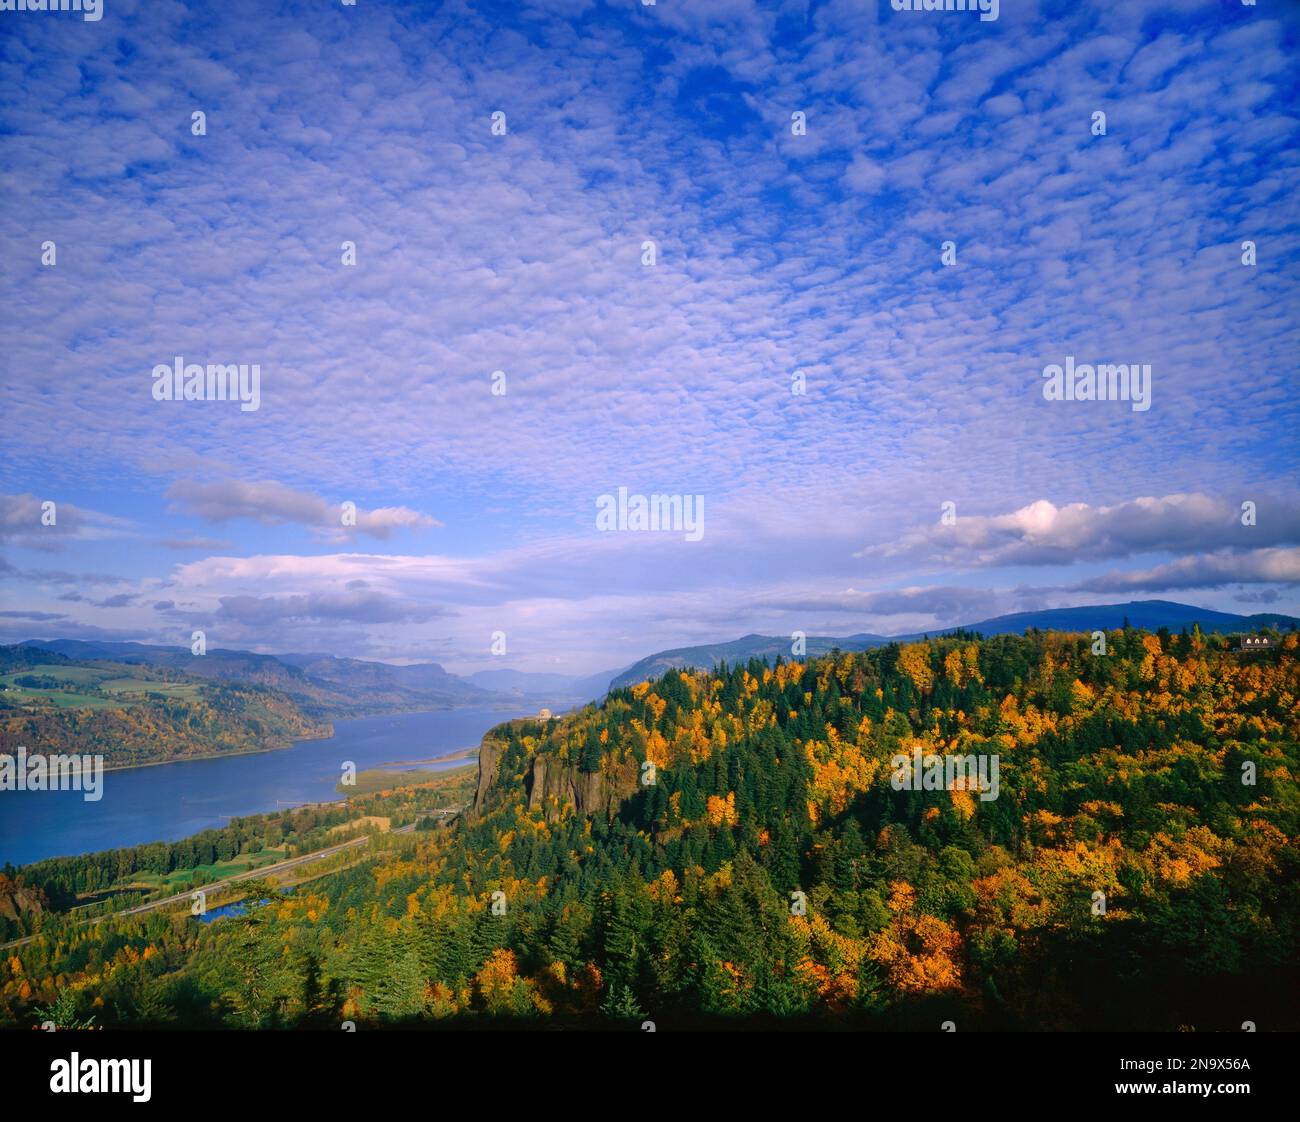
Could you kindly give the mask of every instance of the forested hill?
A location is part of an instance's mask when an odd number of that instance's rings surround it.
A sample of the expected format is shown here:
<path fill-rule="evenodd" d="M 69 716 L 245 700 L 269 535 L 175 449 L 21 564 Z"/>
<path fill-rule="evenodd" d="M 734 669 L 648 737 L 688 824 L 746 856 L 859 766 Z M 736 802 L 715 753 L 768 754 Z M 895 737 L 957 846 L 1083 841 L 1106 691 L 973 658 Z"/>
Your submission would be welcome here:
<path fill-rule="evenodd" d="M 287 696 L 311 717 L 327 720 L 381 713 L 499 703 L 503 699 L 451 674 L 436 663 L 398 665 L 317 654 L 286 654 L 278 656 L 212 647 L 198 658 L 189 647 L 159 646 L 130 642 L 63 640 L 31 641 L 16 647 L 0 648 L 0 656 L 31 650 L 85 662 L 108 662 L 178 671 L 194 677 L 273 689 Z"/>
<path fill-rule="evenodd" d="M 959 636 L 771 666 L 758 662 L 705 674 L 671 672 L 555 722 L 514 721 L 490 733 L 479 756 L 484 773 L 473 813 L 457 827 L 229 922 L 121 930 L 103 950 L 32 945 L 19 970 L 50 975 L 74 961 L 86 1010 L 120 969 L 130 971 L 148 1014 L 102 1006 L 101 1021 L 165 1020 L 183 1006 L 187 1023 L 250 1025 L 441 1020 L 453 1025 L 498 1016 L 533 1025 L 655 1022 L 662 1028 L 726 1019 L 881 1027 L 1074 1029 L 1297 1028 L 1295 947 L 1300 944 L 1300 688 L 1296 634 L 1276 635 L 1273 649 L 1242 652 L 1226 637 L 1115 630 L 1100 655 L 1085 636 L 1045 633 L 978 640 Z M 942 782 L 935 789 L 897 790 L 894 757 L 919 749 L 934 756 L 997 760 L 996 788 Z M 18 975 L 0 990 L 19 1019 Z"/>
<path fill-rule="evenodd" d="M 838 651 L 859 651 L 894 643 L 923 641 L 936 636 L 959 633 L 986 636 L 1023 633 L 1030 630 L 1084 632 L 1132 627 L 1149 630 L 1192 630 L 1232 634 L 1266 629 L 1295 630 L 1300 619 L 1275 613 L 1263 613 L 1246 616 L 1169 601 L 1147 600 L 1020 612 L 928 632 L 886 636 L 864 633 L 838 637 L 805 635 L 799 654 L 814 657 Z M 749 635 L 730 642 L 678 648 L 647 655 L 607 682 L 611 689 L 662 676 L 667 670 L 710 669 L 722 662 L 733 663 L 758 658 L 768 661 L 792 653 L 792 636 Z"/>
<path fill-rule="evenodd" d="M 169 668 L 107 661 L 75 661 L 53 652 L 13 646 L 0 648 L 0 753 L 14 753 L 19 747 L 50 754 L 99 754 L 109 768 L 287 746 L 295 741 L 330 736 L 331 724 L 303 712 L 294 699 L 277 689 L 253 683 L 207 679 Z"/>
<path fill-rule="evenodd" d="M 188 648 L 63 640 L 0 646 L 0 753 L 22 746 L 48 753 L 100 754 L 111 767 L 269 749 L 331 735 L 333 719 L 376 713 L 474 705 L 518 704 L 450 675 L 435 663 L 400 666 L 315 655 L 275 657 L 234 650 L 211 649 L 199 657 Z"/>

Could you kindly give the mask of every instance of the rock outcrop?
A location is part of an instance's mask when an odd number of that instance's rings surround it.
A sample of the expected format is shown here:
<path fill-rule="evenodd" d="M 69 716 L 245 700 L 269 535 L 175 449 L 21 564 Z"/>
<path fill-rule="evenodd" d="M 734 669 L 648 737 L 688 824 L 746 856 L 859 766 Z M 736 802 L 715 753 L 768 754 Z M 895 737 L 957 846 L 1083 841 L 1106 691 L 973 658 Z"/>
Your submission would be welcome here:
<path fill-rule="evenodd" d="M 486 806 L 489 793 L 497 778 L 498 765 L 503 751 L 504 745 L 489 732 L 482 739 L 478 754 L 478 782 L 470 818 L 480 817 Z"/>
<path fill-rule="evenodd" d="M 559 759 L 554 752 L 543 748 L 535 753 L 525 768 L 523 794 L 530 809 L 540 808 L 546 820 L 552 823 L 560 817 L 565 807 L 573 807 L 580 816 L 603 814 L 612 819 L 623 800 L 636 792 L 638 771 L 634 759 L 615 763 L 607 756 L 598 772 L 582 772 L 574 761 Z M 507 744 L 490 731 L 482 740 L 478 756 L 478 782 L 470 819 L 480 818 L 490 806 L 510 794 L 500 789 L 499 765 Z"/>
<path fill-rule="evenodd" d="M 38 914 L 48 910 L 48 902 L 40 889 L 22 883 L 0 874 L 0 918 L 12 921 L 16 921 L 23 917 Z"/>
<path fill-rule="evenodd" d="M 613 818 L 622 802 L 636 792 L 637 767 L 634 760 L 611 764 L 607 757 L 599 772 L 582 772 L 574 765 L 540 752 L 533 760 L 526 782 L 529 809 L 540 808 L 548 822 L 557 820 L 566 806 L 573 806 L 579 815 L 588 816 L 603 813 L 608 818 Z"/>

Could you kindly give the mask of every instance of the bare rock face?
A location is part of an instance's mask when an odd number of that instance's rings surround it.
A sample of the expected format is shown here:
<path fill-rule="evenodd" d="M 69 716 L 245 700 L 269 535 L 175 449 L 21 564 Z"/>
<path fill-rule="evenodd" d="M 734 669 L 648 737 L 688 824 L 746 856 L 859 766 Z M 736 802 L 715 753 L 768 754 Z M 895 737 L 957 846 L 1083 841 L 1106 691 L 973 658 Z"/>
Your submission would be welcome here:
<path fill-rule="evenodd" d="M 529 809 L 540 808 L 547 822 L 558 820 L 566 806 L 573 806 L 579 815 L 587 816 L 604 813 L 608 818 L 613 818 L 622 802 L 636 791 L 637 771 L 634 760 L 613 764 L 607 758 L 599 772 L 582 772 L 573 764 L 556 760 L 545 754 L 539 754 L 533 760 L 527 780 Z"/>
<path fill-rule="evenodd" d="M 524 791 L 529 809 L 540 808 L 547 822 L 558 821 L 566 807 L 571 807 L 581 816 L 603 814 L 612 819 L 621 803 L 637 791 L 638 769 L 635 760 L 615 762 L 608 755 L 597 772 L 582 772 L 575 762 L 558 758 L 553 752 L 544 749 L 536 752 L 527 766 L 524 776 Z M 478 782 L 470 819 L 481 817 L 491 803 L 499 802 L 501 798 L 499 766 L 506 745 L 489 733 L 481 742 L 478 758 Z"/>
<path fill-rule="evenodd" d="M 492 738 L 489 734 L 482 739 L 478 755 L 478 783 L 470 818 L 480 817 L 485 808 L 488 795 L 497 778 L 498 767 L 503 748 L 500 742 Z"/>
<path fill-rule="evenodd" d="M 10 920 L 17 920 L 21 915 L 41 913 L 47 909 L 47 903 L 42 892 L 36 888 L 19 883 L 0 874 L 0 917 Z"/>

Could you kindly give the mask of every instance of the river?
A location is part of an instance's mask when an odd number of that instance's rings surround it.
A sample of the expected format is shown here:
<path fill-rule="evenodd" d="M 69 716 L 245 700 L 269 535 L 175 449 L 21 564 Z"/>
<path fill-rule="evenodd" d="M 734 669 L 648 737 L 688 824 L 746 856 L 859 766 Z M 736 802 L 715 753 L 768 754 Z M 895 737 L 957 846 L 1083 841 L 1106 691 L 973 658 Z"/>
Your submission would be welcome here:
<path fill-rule="evenodd" d="M 81 792 L 7 791 L 0 794 L 0 864 L 23 865 L 49 856 L 66 856 L 155 841 L 175 841 L 237 817 L 341 797 L 335 790 L 344 760 L 353 762 L 359 771 L 397 763 L 428 768 L 452 767 L 471 762 L 462 759 L 431 763 L 426 762 L 477 746 L 488 728 L 527 712 L 487 708 L 397 714 L 336 721 L 333 738 L 299 742 L 284 750 L 105 771 L 101 800 L 86 802 Z"/>

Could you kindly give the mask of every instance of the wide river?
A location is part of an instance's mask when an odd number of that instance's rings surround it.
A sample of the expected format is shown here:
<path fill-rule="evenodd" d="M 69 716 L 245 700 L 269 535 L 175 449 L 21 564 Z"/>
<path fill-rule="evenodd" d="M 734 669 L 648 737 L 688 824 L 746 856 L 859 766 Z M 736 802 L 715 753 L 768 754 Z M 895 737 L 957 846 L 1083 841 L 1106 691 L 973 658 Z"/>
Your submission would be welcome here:
<path fill-rule="evenodd" d="M 154 841 L 173 841 L 225 823 L 229 818 L 340 798 L 335 789 L 345 760 L 355 763 L 358 771 L 400 763 L 438 768 L 470 763 L 463 759 L 430 764 L 426 762 L 479 745 L 483 733 L 496 724 L 533 711 L 483 708 L 401 714 L 334 721 L 335 735 L 327 739 L 300 742 L 281 750 L 104 772 L 102 799 L 87 803 L 80 792 L 0 792 L 0 868 L 9 863 L 18 866 L 50 856 L 73 855 Z"/>

